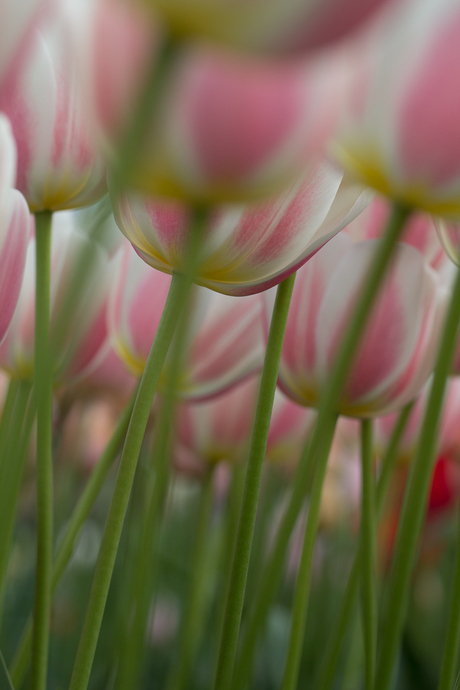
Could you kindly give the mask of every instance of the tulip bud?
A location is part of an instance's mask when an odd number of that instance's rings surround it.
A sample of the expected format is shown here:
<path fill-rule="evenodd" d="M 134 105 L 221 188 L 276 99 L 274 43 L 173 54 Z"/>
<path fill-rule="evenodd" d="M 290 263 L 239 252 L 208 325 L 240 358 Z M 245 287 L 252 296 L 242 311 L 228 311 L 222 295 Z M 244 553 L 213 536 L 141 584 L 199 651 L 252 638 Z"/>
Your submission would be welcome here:
<path fill-rule="evenodd" d="M 67 314 L 67 307 L 70 291 L 76 287 L 73 278 L 81 256 L 89 240 L 73 229 L 73 214 L 63 213 L 53 216 L 53 230 L 51 268 L 51 300 L 50 339 L 53 358 L 54 377 L 57 384 L 82 376 L 98 363 L 98 358 L 105 356 L 104 347 L 108 346 L 106 322 L 106 308 L 110 274 L 109 257 L 97 244 L 92 245 L 94 253 L 92 269 L 84 283 L 80 283 L 78 297 L 73 313 Z M 35 238 L 31 238 L 28 246 L 24 278 L 17 306 L 7 336 L 0 349 L 0 364 L 14 377 L 25 380 L 33 379 L 34 357 L 35 304 Z"/>
<path fill-rule="evenodd" d="M 458 67 L 460 59 L 460 8 L 457 0 L 412 0 L 393 16 L 394 21 L 383 30 L 377 40 L 369 41 L 363 54 L 359 56 L 362 68 L 358 69 L 348 114 L 337 142 L 333 148 L 339 162 L 362 181 L 407 206 L 422 209 L 448 219 L 460 219 L 460 99 L 458 85 Z"/>
<path fill-rule="evenodd" d="M 187 398 L 202 398 L 214 395 L 252 373 L 261 367 L 263 362 L 262 301 L 258 295 L 237 299 L 197 288 L 193 299 L 187 360 L 180 381 L 180 396 Z M 117 277 L 113 287 L 110 301 L 109 324 L 113 346 L 132 373 L 139 376 L 143 371 L 162 313 L 171 281 L 170 277 L 147 266 L 136 254 L 127 242 L 118 257 Z"/>
<path fill-rule="evenodd" d="M 33 42 L 21 63 L 0 90 L 0 109 L 10 117 L 18 149 L 17 186 L 27 199 L 31 211 L 55 210 L 79 207 L 93 203 L 106 191 L 105 170 L 88 117 L 87 110 L 77 86 L 77 60 L 71 49 L 71 42 L 64 28 L 62 16 L 58 14 L 39 31 L 34 31 Z"/>
<path fill-rule="evenodd" d="M 13 188 L 16 171 L 16 148 L 8 120 L 0 113 L 0 342 L 3 340 L 15 310 L 21 287 L 24 271 L 31 220 L 26 201 L 20 192 Z"/>
<path fill-rule="evenodd" d="M 369 318 L 353 362 L 337 411 L 345 415 L 363 417 L 378 415 L 400 407 L 415 397 L 431 372 L 447 295 L 436 272 L 431 269 L 417 250 L 401 243 L 397 249 L 396 256 Z M 280 369 L 280 380 L 282 388 L 290 397 L 305 405 L 317 405 L 322 388 L 326 383 L 348 320 L 367 275 L 378 241 L 366 240 L 355 245 L 345 234 L 341 234 L 329 243 L 298 272 L 288 319 Z"/>
<path fill-rule="evenodd" d="M 370 199 L 369 193 L 360 186 L 353 184 L 338 171 L 322 162 L 280 195 L 262 204 L 220 207 L 210 216 L 205 233 L 201 264 L 197 270 L 196 283 L 226 294 L 243 295 L 259 292 L 277 284 L 296 270 L 335 234 L 361 212 Z M 114 199 L 114 216 L 121 230 L 133 244 L 141 257 L 153 267 L 168 273 L 184 270 L 187 260 L 188 231 L 191 211 L 186 206 L 164 202 L 134 194 L 123 194 L 118 200 Z"/>

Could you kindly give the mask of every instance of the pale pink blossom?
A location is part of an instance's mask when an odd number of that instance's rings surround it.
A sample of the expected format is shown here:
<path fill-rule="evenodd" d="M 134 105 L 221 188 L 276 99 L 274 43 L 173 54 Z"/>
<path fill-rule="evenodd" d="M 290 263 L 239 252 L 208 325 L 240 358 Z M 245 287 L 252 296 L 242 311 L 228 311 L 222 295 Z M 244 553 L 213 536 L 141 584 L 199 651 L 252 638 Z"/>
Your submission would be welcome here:
<path fill-rule="evenodd" d="M 108 254 L 99 246 L 95 244 L 91 247 L 93 267 L 86 277 L 84 282 L 80 282 L 77 302 L 73 314 L 65 313 L 69 290 L 73 289 L 75 268 L 89 241 L 86 237 L 75 230 L 73 214 L 66 212 L 53 215 L 52 255 L 51 260 L 51 318 L 50 335 L 53 354 L 54 376 L 56 385 L 83 376 L 102 359 L 108 346 L 108 335 L 106 323 L 106 312 L 111 270 Z M 0 348 L 0 365 L 14 377 L 25 380 L 33 379 L 34 359 L 35 296 L 35 239 L 33 236 L 28 245 L 25 272 L 19 298 L 7 336 Z"/>
<path fill-rule="evenodd" d="M 448 292 L 442 284 L 437 272 L 432 269 L 419 251 L 405 244 L 399 244 L 394 261 L 366 326 L 338 406 L 338 412 L 351 416 L 365 417 L 384 414 L 415 398 L 431 372 Z M 317 406 L 321 391 L 328 378 L 350 316 L 363 285 L 379 240 L 367 240 L 354 244 L 346 234 L 341 233 L 324 247 L 298 272 L 289 314 L 280 367 L 280 383 L 283 390 L 295 400 L 305 405 Z"/>
<path fill-rule="evenodd" d="M 21 0 L 19 4 L 16 0 L 0 0 L 0 24 L 1 30 L 0 53 L 0 84 L 11 75 L 26 57 L 31 41 L 31 35 L 36 27 L 46 16 L 50 11 L 54 3 L 53 0 Z"/>
<path fill-rule="evenodd" d="M 212 213 L 207 224 L 196 282 L 201 285 L 229 295 L 246 295 L 262 291 L 280 282 L 294 271 L 363 210 L 371 198 L 368 191 L 350 181 L 339 171 L 322 161 L 278 196 L 261 204 L 237 205 L 216 208 Z M 187 260 L 188 233 L 191 216 L 189 207 L 132 193 L 113 200 L 114 216 L 121 230 L 135 247 L 141 257 L 153 267 L 168 273 L 183 270 Z"/>
<path fill-rule="evenodd" d="M 339 39 L 351 31 L 383 4 L 382 0 L 260 0 L 249 2 L 242 0 L 153 0 L 153 6 L 170 26 L 170 30 L 180 37 L 199 36 L 246 50 L 259 51 L 270 54 L 287 53 L 315 48 Z"/>
<path fill-rule="evenodd" d="M 458 87 L 458 66 L 460 62 L 460 7 L 457 0 L 412 0 L 402 6 L 379 33 L 366 43 L 362 54 L 358 55 L 356 85 L 351 91 L 350 107 L 333 150 L 340 163 L 365 183 L 408 206 L 422 209 L 449 219 L 460 219 L 460 91 Z"/>
<path fill-rule="evenodd" d="M 20 292 L 24 271 L 31 221 L 26 201 L 20 192 L 14 189 L 16 169 L 16 147 L 7 118 L 0 114 L 0 342 L 3 340 L 13 315 Z"/>
<path fill-rule="evenodd" d="M 238 299 L 199 288 L 193 294 L 192 312 L 190 318 L 190 331 L 185 368 L 180 380 L 179 394 L 186 398 L 200 398 L 212 396 L 262 367 L 264 353 L 262 315 L 263 302 L 258 295 Z M 110 301 L 109 324 L 113 346 L 132 373 L 138 376 L 142 373 L 161 317 L 171 280 L 170 276 L 152 269 L 139 258 L 127 242 L 118 257 L 118 267 Z"/>
<path fill-rule="evenodd" d="M 95 202 L 106 190 L 105 170 L 87 110 L 79 89 L 77 75 L 78 69 L 77 58 L 63 20 L 62 12 L 56 12 L 41 28 L 34 31 L 27 54 L 0 89 L 0 107 L 10 118 L 18 150 L 17 186 L 27 199 L 31 211 L 55 210 L 79 207 Z"/>

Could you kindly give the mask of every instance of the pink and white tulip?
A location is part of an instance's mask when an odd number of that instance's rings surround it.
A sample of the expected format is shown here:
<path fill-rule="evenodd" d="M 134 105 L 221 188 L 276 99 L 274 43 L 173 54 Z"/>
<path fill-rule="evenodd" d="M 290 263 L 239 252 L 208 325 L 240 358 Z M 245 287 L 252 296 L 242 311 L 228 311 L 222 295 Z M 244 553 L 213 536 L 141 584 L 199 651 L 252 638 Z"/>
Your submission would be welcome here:
<path fill-rule="evenodd" d="M 422 209 L 448 219 L 460 219 L 460 92 L 458 88 L 458 66 L 460 62 L 460 7 L 457 0 L 410 0 L 393 18 L 376 40 L 369 40 L 363 54 L 359 55 L 360 64 L 348 114 L 334 149 L 336 157 L 343 166 L 363 182 L 408 206 Z"/>
<path fill-rule="evenodd" d="M 319 0 L 263 0 L 249 3 L 243 0 L 153 0 L 153 6 L 169 25 L 172 32 L 180 37 L 199 36 L 242 49 L 253 51 L 259 51 L 270 54 L 289 53 L 315 48 L 339 39 L 351 31 L 383 4 L 382 0 L 330 0 L 326 2 Z"/>
<path fill-rule="evenodd" d="M 16 169 L 16 148 L 8 120 L 0 113 L 0 343 L 4 338 L 11 321 L 18 300 L 23 278 L 31 221 L 26 201 L 20 192 L 14 189 Z"/>
<path fill-rule="evenodd" d="M 31 35 L 36 27 L 46 16 L 53 4 L 52 0 L 21 0 L 20 7 L 15 0 L 0 0 L 0 22 L 1 30 L 0 53 L 0 84 L 11 75 L 26 56 L 31 42 Z"/>
<path fill-rule="evenodd" d="M 367 324 L 337 410 L 342 414 L 361 417 L 380 415 L 400 407 L 415 397 L 431 372 L 447 297 L 447 293 L 438 275 L 427 263 L 417 249 L 400 243 L 394 261 Z M 280 367 L 280 385 L 288 395 L 302 404 L 315 406 L 329 375 L 348 320 L 367 275 L 378 241 L 368 240 L 354 244 L 346 234 L 342 233 L 330 242 L 305 266 L 298 272 L 289 314 Z"/>
<path fill-rule="evenodd" d="M 260 292 L 280 282 L 300 267 L 323 245 L 362 211 L 371 198 L 368 191 L 344 178 L 342 173 L 322 161 L 310 172 L 277 197 L 262 204 L 230 206 L 216 209 L 209 219 L 203 244 L 201 264 L 197 270 L 196 283 L 228 295 L 245 295 Z M 121 230 L 132 243 L 141 257 L 152 266 L 167 273 L 184 270 L 187 259 L 188 233 L 191 213 L 187 206 L 161 201 L 132 193 L 113 200 L 114 216 Z"/>
<path fill-rule="evenodd" d="M 251 200 L 275 193 L 303 173 L 314 157 L 324 150 L 325 141 L 335 129 L 351 75 L 351 63 L 341 55 L 321 56 L 311 62 L 268 62 L 227 53 L 210 46 L 185 44 L 179 47 L 170 64 L 162 91 L 158 94 L 137 155 L 135 169 L 129 171 L 127 186 L 146 193 L 201 203 L 216 203 Z M 119 146 L 130 127 L 161 40 L 157 26 L 145 16 L 145 9 L 119 0 L 102 0 L 87 17 L 77 34 L 80 48 L 83 80 L 109 163 L 124 164 L 117 160 Z"/>
<path fill-rule="evenodd" d="M 266 454 L 267 460 L 290 469 L 295 468 L 299 460 L 308 435 L 314 424 L 317 413 L 294 402 L 277 389 L 275 395 L 267 443 Z"/>
<path fill-rule="evenodd" d="M 73 217 L 71 213 L 61 213 L 53 216 L 53 230 L 51 272 L 51 321 L 50 334 L 56 384 L 83 376 L 103 357 L 108 346 L 108 336 L 106 324 L 106 311 L 111 269 L 108 255 L 95 244 L 90 248 L 94 255 L 94 268 L 79 287 L 78 301 L 73 315 L 63 314 L 75 267 L 89 240 L 73 228 Z M 28 380 L 33 379 L 34 359 L 35 294 L 35 238 L 31 238 L 27 251 L 25 274 L 15 312 L 6 338 L 0 348 L 0 365 L 17 379 Z"/>
<path fill-rule="evenodd" d="M 193 296 L 193 312 L 191 316 L 191 333 L 185 370 L 181 378 L 179 394 L 186 398 L 202 398 L 214 395 L 254 372 L 262 366 L 264 352 L 262 314 L 263 303 L 259 295 L 236 299 L 198 288 Z M 142 374 L 162 313 L 171 281 L 170 277 L 149 267 L 139 257 L 127 242 L 118 258 L 119 263 L 110 303 L 109 324 L 113 346 L 132 373 L 138 376 Z"/>
<path fill-rule="evenodd" d="M 31 211 L 56 210 L 80 207 L 94 202 L 106 192 L 105 170 L 87 110 L 78 86 L 77 74 L 78 70 L 77 60 L 61 13 L 57 13 L 39 30 L 34 31 L 27 54 L 18 67 L 0 89 L 0 109 L 10 117 L 18 151 L 17 187 L 26 197 Z"/>

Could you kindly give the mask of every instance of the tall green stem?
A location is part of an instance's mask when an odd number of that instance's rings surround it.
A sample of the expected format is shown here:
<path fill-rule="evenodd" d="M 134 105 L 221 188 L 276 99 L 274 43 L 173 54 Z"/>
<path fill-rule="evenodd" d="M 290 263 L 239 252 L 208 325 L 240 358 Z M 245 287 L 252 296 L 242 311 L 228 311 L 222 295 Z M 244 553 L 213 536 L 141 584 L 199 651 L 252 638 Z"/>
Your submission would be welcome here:
<path fill-rule="evenodd" d="M 375 690 L 387 690 L 390 686 L 394 664 L 400 640 L 407 605 L 409 584 L 418 538 L 423 522 L 431 476 L 437 448 L 437 436 L 443 404 L 446 381 L 451 369 L 456 346 L 460 319 L 460 270 L 458 270 L 445 322 L 419 441 L 408 482 L 401 514 L 390 576 L 387 617 L 383 633 L 381 651 L 375 685 Z"/>
<path fill-rule="evenodd" d="M 457 550 L 455 564 L 453 586 L 449 609 L 449 615 L 447 631 L 438 690 L 451 690 L 454 686 L 457 670 L 460 645 L 460 505 L 458 511 L 457 540 Z"/>
<path fill-rule="evenodd" d="M 283 690 L 295 690 L 300 664 L 306 618 L 307 618 L 311 565 L 318 524 L 322 492 L 329 454 L 334 434 L 337 419 L 337 415 L 332 415 L 329 424 L 323 429 L 324 439 L 321 448 L 321 454 L 316 455 L 316 468 L 308 508 L 308 514 L 305 532 L 300 566 L 296 586 L 293 609 L 293 615 L 288 652 L 282 687 Z"/>
<path fill-rule="evenodd" d="M 49 614 L 50 610 L 53 549 L 53 479 L 52 456 L 52 368 L 49 333 L 50 315 L 51 245 L 51 232 L 52 214 L 47 211 L 35 214 L 36 228 L 36 287 L 34 385 L 37 407 L 37 446 L 36 469 L 37 495 L 37 555 L 35 589 L 33 634 L 32 638 L 31 681 L 31 690 L 46 690 L 49 640 Z"/>
<path fill-rule="evenodd" d="M 5 399 L 3 404 L 0 425 L 0 472 L 5 460 L 6 450 L 6 446 L 9 435 L 11 420 L 17 393 L 20 383 L 12 378 L 9 383 Z"/>
<path fill-rule="evenodd" d="M 139 455 L 153 399 L 170 344 L 189 292 L 196 269 L 201 247 L 202 234 L 207 214 L 200 209 L 195 212 L 190 235 L 189 265 L 187 274 L 174 273 L 165 306 L 143 374 L 138 391 L 122 454 L 113 495 L 101 544 L 85 619 L 76 658 L 69 690 L 86 690 L 90 674 L 120 538 Z"/>
<path fill-rule="evenodd" d="M 366 690 L 372 690 L 375 674 L 377 630 L 377 604 L 375 574 L 376 558 L 376 521 L 375 483 L 373 473 L 372 421 L 368 419 L 361 421 L 362 490 L 360 551 L 363 604 L 363 622 L 365 665 L 365 684 Z"/>
<path fill-rule="evenodd" d="M 86 519 L 100 491 L 108 473 L 117 455 L 127 430 L 134 403 L 134 395 L 119 419 L 117 426 L 102 455 L 91 475 L 67 525 L 65 533 L 56 553 L 53 565 L 52 590 L 54 591 L 71 557 L 76 539 L 82 525 Z M 29 619 L 21 636 L 19 644 L 11 666 L 11 676 L 15 687 L 19 687 L 23 680 L 29 660 L 32 629 L 32 620 Z"/>
<path fill-rule="evenodd" d="M 194 533 L 193 556 L 193 561 L 186 607 L 181 628 L 179 649 L 170 677 L 166 684 L 167 690 L 184 690 L 191 675 L 194 660 L 203 632 L 203 617 L 206 599 L 206 591 L 208 584 L 204 567 L 206 563 L 211 512 L 213 504 L 213 473 L 211 469 L 206 476 L 201 492 L 197 521 Z"/>
<path fill-rule="evenodd" d="M 342 600 L 341 606 L 330 634 L 323 658 L 315 684 L 315 690 L 330 690 L 334 680 L 339 659 L 343 640 L 351 628 L 358 590 L 360 571 L 360 545 L 355 556 L 353 564 Z M 377 485 L 376 495 L 377 515 L 381 515 L 386 495 L 398 456 L 398 450 L 413 404 L 411 403 L 403 408 L 396 423 L 381 463 L 381 469 Z"/>
<path fill-rule="evenodd" d="M 246 476 L 231 576 L 216 678 L 215 690 L 227 690 L 231 687 L 235 659 L 248 569 L 264 460 L 283 341 L 291 297 L 295 278 L 294 274 L 281 283 L 278 288 L 270 329 L 260 387 Z"/>

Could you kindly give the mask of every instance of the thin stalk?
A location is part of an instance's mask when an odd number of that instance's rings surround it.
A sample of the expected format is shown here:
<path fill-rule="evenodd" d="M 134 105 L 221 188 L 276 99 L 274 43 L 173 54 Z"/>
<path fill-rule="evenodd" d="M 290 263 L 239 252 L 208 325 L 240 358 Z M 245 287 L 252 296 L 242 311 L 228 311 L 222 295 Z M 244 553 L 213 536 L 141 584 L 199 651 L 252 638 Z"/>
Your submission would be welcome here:
<path fill-rule="evenodd" d="M 122 454 L 116 482 L 99 553 L 87 610 L 70 685 L 70 690 L 86 690 L 88 684 L 117 551 L 139 455 L 153 399 L 170 344 L 189 292 L 196 269 L 201 245 L 202 232 L 207 214 L 198 209 L 194 214 L 190 240 L 189 264 L 187 274 L 173 273 L 171 285 L 165 306 L 140 383 Z"/>
<path fill-rule="evenodd" d="M 166 684 L 167 690 L 185 690 L 193 669 L 193 664 L 203 631 L 203 617 L 206 600 L 206 591 L 208 583 L 203 568 L 206 561 L 206 556 L 213 503 L 213 473 L 211 469 L 206 476 L 201 492 L 198 514 L 194 535 L 193 554 L 193 562 L 186 607 L 183 622 L 181 626 L 180 641 L 178 652 L 170 677 Z"/>
<path fill-rule="evenodd" d="M 223 630 L 215 686 L 215 690 L 229 690 L 231 686 L 237 646 L 253 535 L 264 460 L 283 341 L 291 297 L 295 278 L 295 274 L 282 282 L 278 288 L 269 334 L 259 393 L 246 476 L 239 523 L 235 547 L 226 612 Z"/>
<path fill-rule="evenodd" d="M 460 505 L 458 511 L 457 542 L 457 550 L 455 564 L 453 586 L 449 609 L 449 615 L 446 639 L 443 656 L 438 690 L 452 690 L 456 678 L 460 645 Z"/>
<path fill-rule="evenodd" d="M 321 448 L 321 454 L 317 454 L 315 473 L 308 508 L 308 515 L 303 544 L 301 560 L 296 586 L 293 609 L 293 613 L 288 652 L 282 686 L 282 690 L 295 690 L 299 671 L 304 635 L 305 624 L 307 616 L 310 585 L 311 564 L 318 525 L 322 492 L 329 454 L 334 434 L 337 419 L 337 415 L 332 415 L 329 424 L 323 428 L 324 438 Z"/>
<path fill-rule="evenodd" d="M 9 434 L 11 419 L 17 393 L 19 386 L 19 381 L 11 379 L 9 383 L 2 410 L 0 425 L 0 472 L 3 465 L 7 441 Z"/>
<path fill-rule="evenodd" d="M 315 685 L 315 690 L 331 690 L 334 679 L 343 641 L 351 627 L 358 593 L 360 570 L 359 544 L 357 550 L 339 611 L 329 637 L 324 656 L 319 670 Z M 413 402 L 404 407 L 399 416 L 381 463 L 381 470 L 377 484 L 376 495 L 377 515 L 380 517 L 398 455 L 398 449 L 411 411 L 413 407 Z"/>
<path fill-rule="evenodd" d="M 423 524 L 428 492 L 437 448 L 437 437 L 443 405 L 446 380 L 451 370 L 457 341 L 460 318 L 460 271 L 458 271 L 444 326 L 418 446 L 411 470 L 404 498 L 395 547 L 390 577 L 387 617 L 383 633 L 381 650 L 375 685 L 376 690 L 387 690 L 390 686 L 394 664 L 399 644 L 407 606 L 410 577 L 414 561 L 418 537 Z"/>
<path fill-rule="evenodd" d="M 24 466 L 33 422 L 35 415 L 35 407 L 32 402 L 29 406 L 31 387 L 30 382 L 21 382 L 18 388 L 14 408 L 11 415 L 9 436 L 6 446 L 6 461 L 1 468 L 0 475 L 0 483 L 3 493 L 3 497 L 0 503 L 0 609 L 2 608 L 4 579 L 7 569 L 10 551 L 12 533 Z"/>
<path fill-rule="evenodd" d="M 259 631 L 263 628 L 269 608 L 275 594 L 283 570 L 286 552 L 290 537 L 306 496 L 311 486 L 314 469 L 314 458 L 310 452 L 310 439 L 307 439 L 302 454 L 293 484 L 291 497 L 277 533 L 274 546 L 259 582 L 255 598 L 243 627 L 241 651 L 234 677 L 234 686 L 238 688 L 244 688 L 248 680 L 250 673 Z"/>
<path fill-rule="evenodd" d="M 49 333 L 50 315 L 51 241 L 52 212 L 45 211 L 35 214 L 36 236 L 36 295 L 35 320 L 34 387 L 37 406 L 37 446 L 36 469 L 37 495 L 37 551 L 31 669 L 31 690 L 46 690 L 49 640 L 49 616 L 51 601 L 51 590 L 53 547 L 53 478 L 52 455 L 52 368 Z"/>
<path fill-rule="evenodd" d="M 363 606 L 362 604 L 365 666 L 365 690 L 372 690 L 375 674 L 377 634 L 377 613 L 376 576 L 375 570 L 376 562 L 376 524 L 375 485 L 373 470 L 373 455 L 372 422 L 369 418 L 361 421 L 362 494 L 361 515 L 360 552 Z"/>
<path fill-rule="evenodd" d="M 100 491 L 108 473 L 116 458 L 122 442 L 127 430 L 134 403 L 135 393 L 121 416 L 114 432 L 90 477 L 68 523 L 65 533 L 56 553 L 53 565 L 52 586 L 53 594 L 71 557 L 76 539 L 82 525 L 86 519 Z M 12 679 L 15 687 L 20 686 L 26 673 L 30 655 L 32 628 L 32 621 L 30 617 L 23 632 L 10 669 Z"/>
<path fill-rule="evenodd" d="M 168 361 L 165 391 L 162 399 L 154 432 L 152 452 L 152 467 L 148 478 L 146 490 L 146 508 L 141 527 L 141 534 L 136 552 L 134 556 L 132 587 L 129 598 L 132 609 L 130 616 L 132 621 L 122 646 L 116 685 L 119 690 L 137 686 L 143 662 L 145 636 L 152 595 L 156 587 L 156 560 L 158 556 L 158 544 L 161 528 L 161 520 L 163 515 L 169 484 L 169 458 L 171 430 L 175 412 L 176 394 L 182 370 L 184 351 L 187 340 L 187 332 L 189 324 L 188 314 L 184 313 L 179 322 L 172 347 L 171 356 Z"/>

